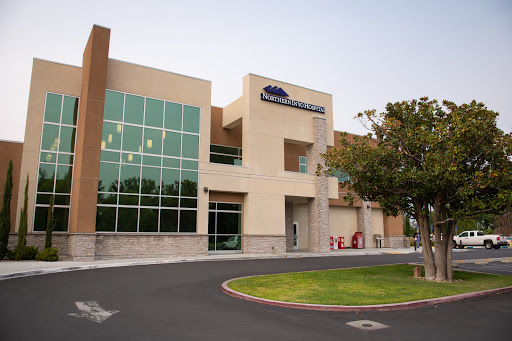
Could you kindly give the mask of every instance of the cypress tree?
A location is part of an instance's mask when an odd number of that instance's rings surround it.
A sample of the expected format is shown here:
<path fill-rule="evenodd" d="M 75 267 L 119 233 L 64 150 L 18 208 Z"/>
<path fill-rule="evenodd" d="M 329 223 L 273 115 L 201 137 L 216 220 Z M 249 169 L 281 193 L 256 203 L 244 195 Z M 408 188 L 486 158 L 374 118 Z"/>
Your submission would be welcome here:
<path fill-rule="evenodd" d="M 28 193 L 29 177 L 27 173 L 27 178 L 24 195 L 24 205 L 21 211 L 20 222 L 18 232 L 18 243 L 16 249 L 17 250 L 16 259 L 19 260 L 21 259 L 21 255 L 26 245 L 27 227 L 27 223 L 28 217 L 27 219 L 28 201 Z"/>
<path fill-rule="evenodd" d="M 13 184 L 12 179 L 13 165 L 11 159 L 8 166 L 7 176 L 4 188 L 2 208 L 0 214 L 0 238 L 1 248 L 0 259 L 2 259 L 6 253 L 7 249 L 9 234 L 11 227 L 11 213 L 10 208 L 11 204 L 12 190 Z"/>
<path fill-rule="evenodd" d="M 50 199 L 50 200 L 47 217 L 46 234 L 45 245 L 45 249 L 52 247 L 52 232 L 54 224 L 53 205 L 54 207 L 54 197 L 53 195 Z"/>

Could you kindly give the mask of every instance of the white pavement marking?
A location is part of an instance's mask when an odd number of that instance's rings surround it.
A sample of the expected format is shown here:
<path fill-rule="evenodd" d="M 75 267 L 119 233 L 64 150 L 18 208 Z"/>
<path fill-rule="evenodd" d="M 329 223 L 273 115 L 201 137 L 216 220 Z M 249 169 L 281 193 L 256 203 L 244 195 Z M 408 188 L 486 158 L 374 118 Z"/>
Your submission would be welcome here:
<path fill-rule="evenodd" d="M 347 322 L 346 324 L 353 327 L 364 330 L 376 330 L 386 328 L 390 327 L 389 326 L 376 322 L 368 320 L 361 320 L 357 321 Z"/>
<path fill-rule="evenodd" d="M 93 301 L 84 301 L 82 302 L 75 302 L 75 304 L 80 311 L 80 313 L 69 313 L 69 315 L 81 318 L 86 318 L 94 322 L 100 323 L 107 319 L 114 314 L 120 312 L 116 310 L 108 311 L 100 307 L 97 302 Z"/>

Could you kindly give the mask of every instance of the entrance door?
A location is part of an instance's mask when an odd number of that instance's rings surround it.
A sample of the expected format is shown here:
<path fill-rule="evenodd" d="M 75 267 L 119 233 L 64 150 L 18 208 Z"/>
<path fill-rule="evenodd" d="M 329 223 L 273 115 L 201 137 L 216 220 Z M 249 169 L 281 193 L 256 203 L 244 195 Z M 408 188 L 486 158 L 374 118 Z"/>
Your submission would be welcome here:
<path fill-rule="evenodd" d="M 294 222 L 293 224 L 294 232 L 294 249 L 299 249 L 299 231 L 298 222 Z"/>

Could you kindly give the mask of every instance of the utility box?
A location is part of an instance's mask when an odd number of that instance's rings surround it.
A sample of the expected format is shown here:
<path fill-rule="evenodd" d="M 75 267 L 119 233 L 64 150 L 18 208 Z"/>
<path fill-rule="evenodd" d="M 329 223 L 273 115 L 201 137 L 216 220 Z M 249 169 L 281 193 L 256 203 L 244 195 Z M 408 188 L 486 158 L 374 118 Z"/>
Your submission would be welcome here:
<path fill-rule="evenodd" d="M 361 232 L 355 232 L 355 233 L 352 238 L 352 248 L 355 249 L 360 249 L 364 248 L 363 235 L 363 233 Z"/>

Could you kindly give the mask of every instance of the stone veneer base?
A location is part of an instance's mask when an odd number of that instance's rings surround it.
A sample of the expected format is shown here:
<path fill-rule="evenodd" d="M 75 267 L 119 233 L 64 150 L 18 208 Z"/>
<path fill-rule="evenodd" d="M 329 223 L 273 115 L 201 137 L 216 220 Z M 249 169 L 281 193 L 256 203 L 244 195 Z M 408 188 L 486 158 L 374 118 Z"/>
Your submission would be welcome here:
<path fill-rule="evenodd" d="M 286 253 L 286 235 L 242 235 L 242 253 L 252 253 L 256 254 L 261 253 Z"/>

